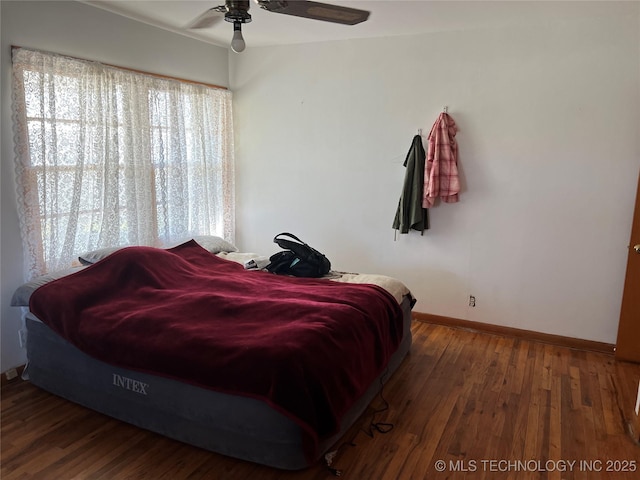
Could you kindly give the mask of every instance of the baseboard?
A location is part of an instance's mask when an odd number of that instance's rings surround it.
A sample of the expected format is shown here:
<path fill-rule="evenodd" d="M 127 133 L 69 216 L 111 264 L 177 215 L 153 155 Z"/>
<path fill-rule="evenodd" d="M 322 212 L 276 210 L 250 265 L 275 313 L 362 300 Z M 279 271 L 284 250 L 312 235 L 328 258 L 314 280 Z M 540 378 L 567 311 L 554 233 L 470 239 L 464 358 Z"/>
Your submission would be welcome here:
<path fill-rule="evenodd" d="M 5 385 L 21 381 L 21 376 L 24 370 L 25 366 L 24 365 L 10 369 L 3 373 L 0 377 L 0 386 L 5 386 Z M 11 376 L 15 374 L 10 380 L 7 376 Z"/>
<path fill-rule="evenodd" d="M 467 329 L 494 334 L 525 339 L 575 349 L 591 351 L 613 355 L 615 350 L 615 345 L 606 343 L 563 336 L 550 334 L 504 326 L 471 321 L 419 312 L 413 312 L 413 318 L 422 322 Z"/>

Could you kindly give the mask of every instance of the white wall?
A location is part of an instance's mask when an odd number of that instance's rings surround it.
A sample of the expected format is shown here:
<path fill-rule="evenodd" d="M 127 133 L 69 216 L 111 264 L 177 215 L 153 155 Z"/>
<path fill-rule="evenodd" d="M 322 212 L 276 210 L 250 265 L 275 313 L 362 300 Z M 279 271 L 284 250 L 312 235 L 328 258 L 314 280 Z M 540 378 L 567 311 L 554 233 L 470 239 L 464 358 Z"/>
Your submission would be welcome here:
<path fill-rule="evenodd" d="M 292 231 L 326 254 L 338 270 L 385 273 L 405 281 L 418 299 L 416 311 L 610 343 L 615 342 L 636 183 L 640 164 L 640 49 L 637 2 L 610 3 L 605 17 L 576 1 L 576 18 L 523 26 L 443 32 L 413 36 L 247 49 L 245 53 L 231 57 L 231 86 L 234 91 L 236 130 L 237 241 L 241 249 L 269 253 L 279 250 L 271 238 L 280 231 Z M 460 204 L 441 204 L 431 210 L 431 228 L 424 236 L 414 233 L 395 240 L 391 226 L 405 174 L 402 164 L 413 135 L 422 127 L 425 136 L 445 104 L 457 124 L 463 187 Z M 468 307 L 469 294 L 476 295 L 477 307 Z"/>
<path fill-rule="evenodd" d="M 96 8 L 76 2 L 53 2 L 11 1 L 1 0 L 1 52 L 2 143 L 1 152 L 1 223 L 0 250 L 1 260 L 0 333 L 1 345 L 0 372 L 25 363 L 25 353 L 19 347 L 17 334 L 21 321 L 19 308 L 9 306 L 12 293 L 24 280 L 22 249 L 18 224 L 15 197 L 13 143 L 11 124 L 11 68 L 10 49 L 11 45 L 40 49 L 146 71 L 224 86 L 229 85 L 227 49 L 203 43 L 118 16 Z"/>

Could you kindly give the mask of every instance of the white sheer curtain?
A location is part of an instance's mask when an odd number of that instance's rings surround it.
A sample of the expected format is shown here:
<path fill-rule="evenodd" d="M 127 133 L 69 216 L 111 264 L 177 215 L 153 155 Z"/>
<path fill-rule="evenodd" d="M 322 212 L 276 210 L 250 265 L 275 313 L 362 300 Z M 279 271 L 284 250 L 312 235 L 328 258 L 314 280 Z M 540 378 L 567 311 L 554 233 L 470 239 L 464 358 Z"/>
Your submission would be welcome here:
<path fill-rule="evenodd" d="M 162 245 L 181 240 L 191 235 L 216 235 L 234 242 L 234 202 L 232 96 L 227 90 L 139 73 L 82 60 L 20 48 L 13 51 L 13 103 L 18 209 L 24 246 L 26 278 L 70 266 L 79 253 L 103 247 L 121 245 Z"/>

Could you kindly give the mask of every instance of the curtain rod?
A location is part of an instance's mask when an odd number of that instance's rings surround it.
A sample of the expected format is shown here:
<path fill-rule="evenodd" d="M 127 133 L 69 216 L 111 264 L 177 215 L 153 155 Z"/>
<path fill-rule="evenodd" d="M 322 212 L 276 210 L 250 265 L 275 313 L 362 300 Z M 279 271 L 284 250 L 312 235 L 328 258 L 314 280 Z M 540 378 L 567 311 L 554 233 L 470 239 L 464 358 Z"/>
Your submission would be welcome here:
<path fill-rule="evenodd" d="M 53 52 L 49 52 L 20 46 L 12 45 L 11 47 L 12 51 L 15 49 L 22 49 L 34 51 L 38 51 L 44 53 L 49 53 L 77 60 L 98 63 L 102 65 L 122 70 L 165 79 L 172 80 L 219 89 L 228 90 L 228 88 L 223 86 L 208 83 L 185 79 L 178 77 L 171 76 L 155 73 L 145 71 L 116 65 L 82 58 Z"/>

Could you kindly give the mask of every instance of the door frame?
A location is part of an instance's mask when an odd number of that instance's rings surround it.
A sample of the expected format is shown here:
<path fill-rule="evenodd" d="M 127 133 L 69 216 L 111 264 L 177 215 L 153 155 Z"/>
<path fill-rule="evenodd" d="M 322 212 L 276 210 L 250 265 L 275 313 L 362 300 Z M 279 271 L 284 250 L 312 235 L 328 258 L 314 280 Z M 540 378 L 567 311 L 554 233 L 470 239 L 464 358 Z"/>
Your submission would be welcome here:
<path fill-rule="evenodd" d="M 640 174 L 639 174 L 630 240 L 628 248 L 628 255 L 620 317 L 619 321 L 615 355 L 615 359 L 640 363 L 640 295 L 637 294 L 640 290 L 640 255 L 634 251 L 633 246 L 640 243 Z"/>

